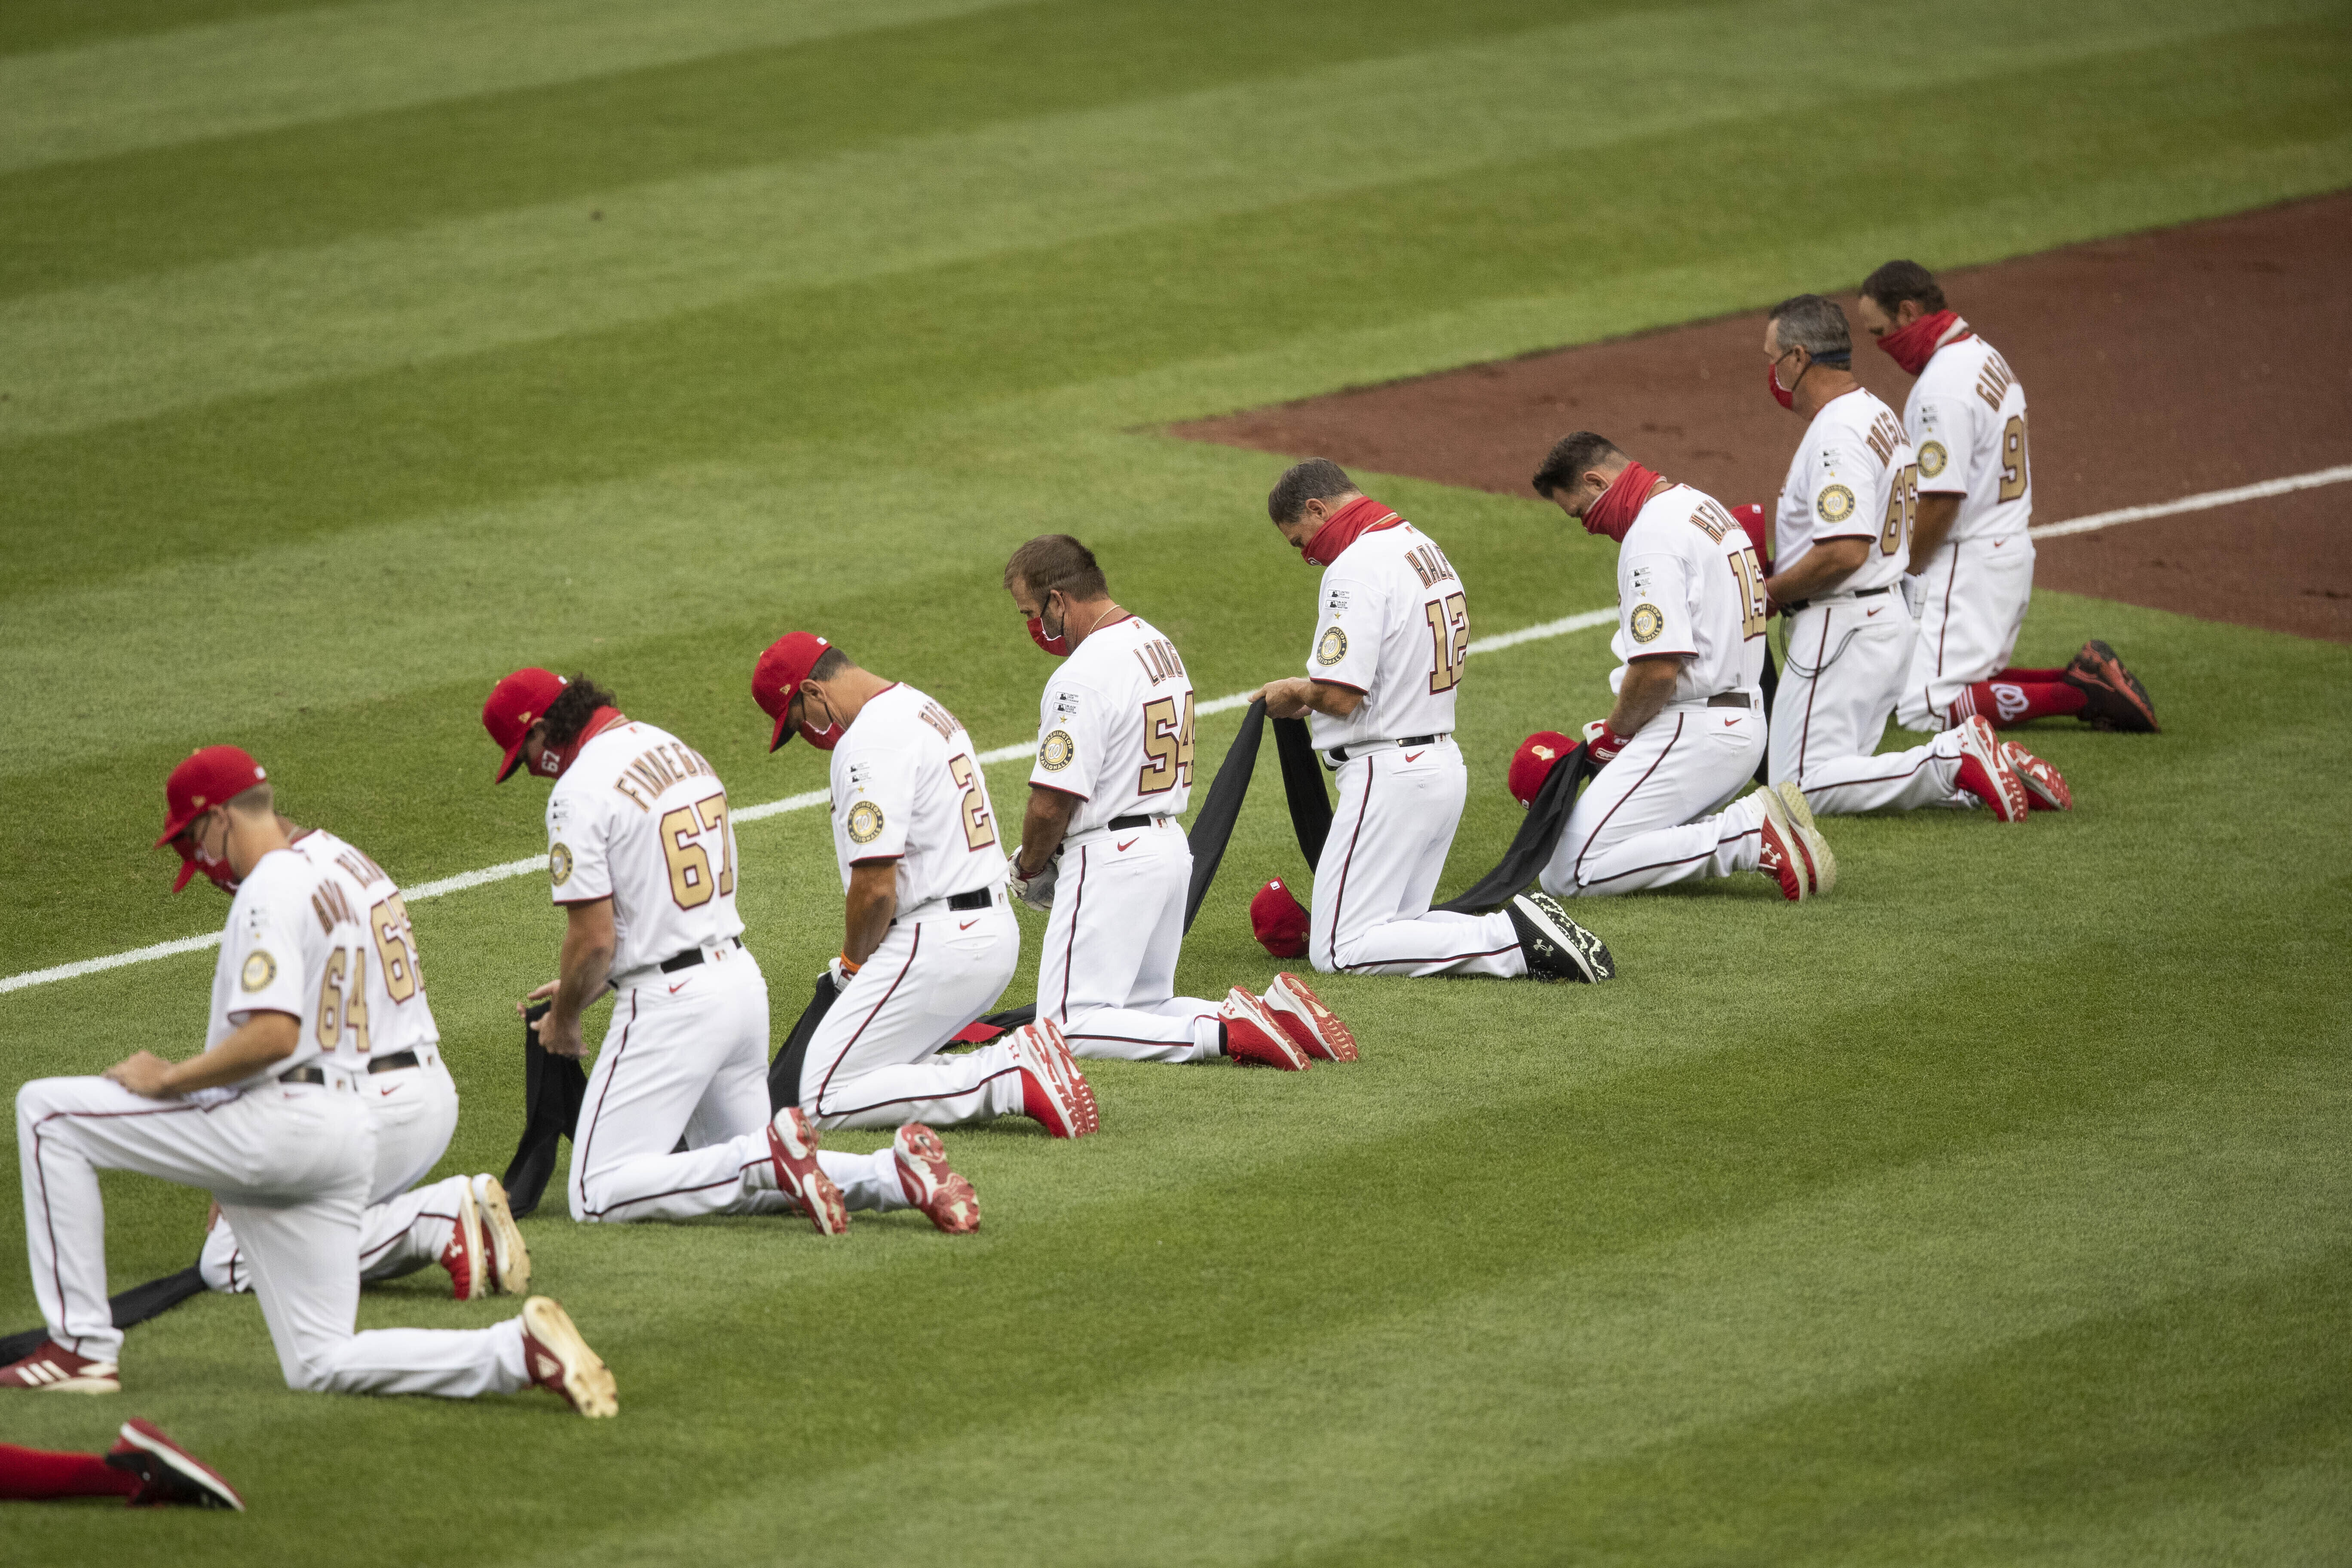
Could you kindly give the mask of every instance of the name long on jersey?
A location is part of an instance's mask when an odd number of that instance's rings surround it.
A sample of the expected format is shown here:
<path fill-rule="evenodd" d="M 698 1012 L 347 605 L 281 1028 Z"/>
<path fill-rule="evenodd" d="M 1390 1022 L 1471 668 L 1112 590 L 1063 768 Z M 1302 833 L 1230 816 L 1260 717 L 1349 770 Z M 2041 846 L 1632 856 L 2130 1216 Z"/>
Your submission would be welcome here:
<path fill-rule="evenodd" d="M 1041 697 L 1039 745 L 1030 784 L 1079 797 L 1083 802 L 1068 827 L 1071 836 L 1106 827 L 1114 818 L 1181 814 L 1188 808 L 1195 759 L 1194 689 L 1173 642 L 1138 616 L 1092 630 L 1056 670 Z"/>
<path fill-rule="evenodd" d="M 927 694 L 900 682 L 870 698 L 831 753 L 832 826 L 844 891 L 847 891 L 855 865 L 895 860 L 898 910 L 902 913 L 950 896 L 1001 887 L 1007 870 L 978 752 L 960 721 Z"/>
<path fill-rule="evenodd" d="M 737 847 L 724 786 L 708 761 L 672 734 L 647 723 L 625 721 L 590 738 L 551 792 L 547 811 L 551 897 L 558 905 L 613 899 L 616 940 L 612 973 L 618 975 L 669 958 L 689 948 L 711 948 L 740 935 L 744 926 L 737 912 Z"/>
<path fill-rule="evenodd" d="M 313 829 L 294 841 L 293 852 L 310 865 L 317 879 L 310 900 L 314 919 L 331 934 L 345 922 L 358 929 L 359 940 L 338 947 L 327 956 L 314 1016 L 321 1051 L 341 1066 L 364 1070 L 371 1059 L 437 1045 L 437 1027 L 427 999 L 413 926 L 397 884 L 365 854 L 331 833 Z M 330 1012 L 341 1012 L 331 1029 Z"/>
<path fill-rule="evenodd" d="M 1889 586 L 1906 573 L 1921 477 L 1907 434 L 1893 409 L 1865 389 L 1858 388 L 1836 396 L 1816 412 L 1792 460 L 1777 502 L 1772 540 L 1774 572 L 1787 572 L 1820 543 L 1836 538 L 1864 538 L 1872 543 L 1854 572 L 1822 593 L 1844 593 Z"/>
<path fill-rule="evenodd" d="M 1305 668 L 1311 679 L 1354 689 L 1364 695 L 1355 712 L 1344 721 L 1316 711 L 1308 720 L 1314 744 L 1322 750 L 1454 731 L 1456 697 L 1471 639 L 1465 589 L 1441 549 L 1411 523 L 1400 520 L 1373 526 L 1362 533 L 1324 571 L 1317 633 Z"/>

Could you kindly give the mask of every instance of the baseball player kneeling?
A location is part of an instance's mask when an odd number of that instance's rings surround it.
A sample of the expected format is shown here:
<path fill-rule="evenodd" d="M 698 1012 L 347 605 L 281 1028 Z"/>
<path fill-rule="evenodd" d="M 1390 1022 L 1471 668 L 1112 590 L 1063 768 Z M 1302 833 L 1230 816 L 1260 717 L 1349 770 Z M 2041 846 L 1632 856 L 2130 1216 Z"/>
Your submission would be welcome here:
<path fill-rule="evenodd" d="M 1836 301 L 1802 294 L 1772 308 L 1763 346 L 1775 400 L 1809 422 L 1777 501 L 1772 534 L 1774 572 L 1764 583 L 1768 597 L 1789 620 L 1786 663 L 1771 712 L 1769 773 L 1774 784 L 1795 783 L 1813 813 L 1837 815 L 1981 803 L 2001 822 L 2022 822 L 2032 804 L 2065 809 L 2072 796 L 2056 770 L 2013 743 L 2003 743 L 1982 717 L 1971 717 L 1938 733 L 1931 743 L 1885 755 L 1875 754 L 1911 661 L 1914 629 L 1897 586 L 1907 567 L 1919 477 L 1908 439 L 1897 416 L 1852 375 L 1849 324 Z"/>
<path fill-rule="evenodd" d="M 2031 536 L 2032 483 L 2027 405 L 2021 383 L 2003 357 L 1949 309 L 1933 275 L 1915 262 L 1895 259 L 1874 270 L 1864 284 L 1858 310 L 1865 329 L 1916 383 L 1906 403 L 1905 422 L 1918 459 L 1921 499 L 1908 567 L 1916 578 L 1919 634 L 1896 712 L 1903 725 L 1916 730 L 1940 729 L 1979 715 L 2001 727 L 2071 713 L 2098 727 L 2152 733 L 2158 726 L 2147 691 L 2105 641 L 2088 640 L 2063 668 L 2021 668 L 2009 665 L 2030 602 L 2034 555 Z"/>
<path fill-rule="evenodd" d="M 1487 915 L 1433 910 L 1431 905 L 1467 794 L 1467 772 L 1451 732 L 1471 638 L 1465 588 L 1438 544 L 1392 510 L 1364 496 L 1338 465 L 1317 458 L 1286 470 L 1268 496 L 1268 514 L 1285 539 L 1323 574 L 1307 677 L 1273 681 L 1251 694 L 1276 718 L 1307 718 L 1314 742 L 1338 770 L 1339 805 L 1316 870 L 1307 952 L 1318 971 L 1412 975 L 1482 975 L 1593 982 L 1614 974 L 1607 948 L 1547 896 L 1530 893 Z M 1297 920 L 1297 901 L 1276 882 L 1260 890 L 1251 908 L 1261 939 Z"/>
<path fill-rule="evenodd" d="M 822 637 L 795 631 L 768 647 L 754 670 L 753 695 L 773 721 L 772 752 L 798 734 L 830 755 L 831 824 L 845 901 L 844 945 L 831 970 L 839 993 L 812 1037 L 800 1070 L 801 1106 L 820 1127 L 892 1127 L 919 1119 L 948 1125 L 1025 1114 L 1055 1137 L 1075 1138 L 1099 1129 L 1094 1096 L 1052 1020 L 1041 1020 L 963 1055 L 939 1052 L 996 1001 L 1017 965 L 1021 933 L 1003 890 L 1007 872 L 977 751 L 961 722 L 924 692 L 861 669 Z"/>
<path fill-rule="evenodd" d="M 177 1064 L 142 1050 L 98 1077 L 35 1079 L 16 1094 L 17 1131 L 34 1287 L 49 1338 L 36 1352 L 0 1371 L 0 1388 L 93 1393 L 118 1391 L 121 1342 L 108 1297 L 100 1169 L 129 1170 L 210 1191 L 235 1231 L 289 1385 L 302 1390 L 470 1396 L 544 1385 L 592 1417 L 616 1413 L 614 1381 L 557 1302 L 531 1296 L 518 1317 L 478 1331 L 355 1331 L 362 1217 L 378 1171 L 378 1125 L 364 1103 L 377 1087 L 355 1062 L 375 1021 L 368 973 L 387 938 L 367 897 L 380 884 L 338 857 L 313 858 L 292 848 L 264 772 L 235 747 L 213 747 L 175 771 L 168 784 L 164 843 L 184 833 L 194 858 L 224 863 L 237 884 L 215 968 L 205 1050 Z"/>
<path fill-rule="evenodd" d="M 1614 895 L 1746 870 L 1762 870 L 1794 901 L 1831 889 L 1835 863 L 1796 795 L 1760 789 L 1738 800 L 1767 745 L 1760 691 L 1767 615 L 1762 570 L 1747 534 L 1721 504 L 1694 488 L 1659 477 L 1597 434 L 1577 431 L 1554 446 L 1532 480 L 1535 489 L 1591 532 L 1617 542 L 1621 623 L 1612 645 L 1622 662 L 1610 679 L 1616 697 L 1608 717 L 1585 727 L 1588 746 L 1601 771 L 1579 797 L 1539 885 L 1559 897 Z M 1522 765 L 1540 736 L 1532 738 L 1513 768 L 1531 796 L 1544 772 Z"/>
<path fill-rule="evenodd" d="M 1180 820 L 1189 804 L 1194 762 L 1194 692 L 1178 649 L 1164 634 L 1114 603 L 1094 554 L 1069 535 L 1033 538 L 1007 563 L 1003 583 L 1038 646 L 1065 662 L 1046 684 L 1021 841 L 1008 865 L 1013 896 L 1050 914 L 1040 963 L 1037 1016 L 1056 1023 L 1076 1057 L 1171 1062 L 1234 1058 L 1298 1071 L 1313 1058 L 1352 1061 L 1358 1054 L 1350 1032 L 1295 975 L 1280 974 L 1262 998 L 1237 985 L 1219 1003 L 1172 994 L 1193 859 Z"/>
<path fill-rule="evenodd" d="M 583 1056 L 581 1013 L 607 988 L 614 993 L 614 1011 L 584 1092 L 567 1185 L 574 1220 L 608 1222 L 800 1210 L 822 1234 L 843 1232 L 848 1209 L 921 1207 L 942 1231 L 966 1232 L 978 1225 L 977 1201 L 927 1128 L 907 1127 L 891 1147 L 863 1156 L 820 1150 L 798 1107 L 770 1112 L 767 1085 L 770 1010 L 765 979 L 741 939 L 737 900 L 740 864 L 724 788 L 708 761 L 667 731 L 626 718 L 594 682 L 526 668 L 499 681 L 482 710 L 485 726 L 503 751 L 499 781 L 523 768 L 554 781 L 547 808 L 551 893 L 568 918 L 557 979 L 531 994 L 553 1002 L 536 1026 L 541 1043 L 557 1055 Z"/>

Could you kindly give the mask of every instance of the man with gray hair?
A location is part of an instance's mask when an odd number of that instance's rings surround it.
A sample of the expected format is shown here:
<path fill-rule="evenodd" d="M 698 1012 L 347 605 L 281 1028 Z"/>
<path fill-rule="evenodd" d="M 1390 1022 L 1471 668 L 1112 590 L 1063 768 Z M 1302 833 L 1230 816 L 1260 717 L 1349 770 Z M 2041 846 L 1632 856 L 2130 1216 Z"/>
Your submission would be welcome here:
<path fill-rule="evenodd" d="M 1908 568 L 1919 471 L 1901 419 L 1853 376 L 1848 321 L 1837 302 L 1810 293 L 1785 300 L 1769 311 L 1763 349 L 1775 400 L 1809 421 L 1772 514 L 1766 593 L 1789 621 L 1786 661 L 1770 715 L 1768 775 L 1793 814 L 1839 814 L 1984 803 L 2001 822 L 2023 822 L 2032 798 L 2063 809 L 2070 798 L 2057 771 L 2017 747 L 2004 747 L 1981 717 L 1943 730 L 1931 743 L 1884 756 L 1874 754 L 1909 665 L 1915 628 L 1897 588 Z"/>

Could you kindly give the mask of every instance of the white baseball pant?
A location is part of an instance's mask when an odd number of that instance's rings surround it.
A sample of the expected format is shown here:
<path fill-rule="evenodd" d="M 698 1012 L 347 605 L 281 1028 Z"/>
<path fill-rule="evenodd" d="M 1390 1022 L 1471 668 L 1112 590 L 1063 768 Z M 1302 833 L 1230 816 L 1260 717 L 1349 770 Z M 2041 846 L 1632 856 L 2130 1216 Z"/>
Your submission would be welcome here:
<path fill-rule="evenodd" d="M 2030 535 L 2022 530 L 2003 539 L 1948 542 L 1936 552 L 1914 585 L 1920 598 L 1916 638 L 1895 710 L 1900 723 L 1914 731 L 1936 731 L 1950 727 L 1950 710 L 1969 685 L 1989 679 L 2009 665 L 2031 600 L 2034 551 Z"/>
<path fill-rule="evenodd" d="M 936 1127 L 1022 1113 L 1025 1100 L 1020 1068 L 1004 1044 L 987 1044 L 967 1054 L 938 1055 L 953 1036 L 982 1015 L 1002 993 L 1017 965 L 1021 931 L 1003 896 L 989 909 L 900 917 L 841 994 L 814 1036 L 803 1061 L 800 1086 L 803 1110 L 821 1128 L 880 1128 L 919 1121 Z"/>
<path fill-rule="evenodd" d="M 1738 797 L 1751 781 L 1767 742 L 1764 716 L 1751 709 L 1709 707 L 1703 700 L 1671 703 L 1632 737 L 1622 750 L 1583 787 L 1551 858 L 1538 879 L 1543 890 L 1557 898 L 1612 896 L 1656 888 L 1694 878 L 1723 877 L 1759 867 L 1761 809 Z"/>
<path fill-rule="evenodd" d="M 572 1217 L 584 1223 L 690 1218 L 707 1215 L 798 1212 L 791 1194 L 777 1190 L 768 1142 L 769 994 L 763 976 L 748 948 L 707 949 L 704 963 L 624 987 L 586 1086 L 574 1137 L 567 1191 Z M 868 1155 L 819 1151 L 819 1162 L 852 1209 L 887 1210 L 908 1207 L 890 1148 Z"/>
<path fill-rule="evenodd" d="M 1094 830 L 1065 842 L 1041 956 L 1037 1000 L 1038 1016 L 1056 1022 L 1076 1057 L 1180 1063 L 1212 1059 L 1219 1056 L 1219 1003 L 1172 994 L 1193 858 L 1184 831 L 1172 818 L 1125 831 Z"/>
<path fill-rule="evenodd" d="M 1331 828 L 1317 867 L 1310 915 L 1309 958 L 1318 972 L 1428 975 L 1524 976 L 1528 967 L 1509 916 L 1502 910 L 1478 915 L 1433 910 L 1431 906 L 1466 796 L 1467 773 L 1456 743 L 1447 737 L 1412 749 L 1382 744 L 1351 757 L 1338 769 L 1339 798 Z"/>
<path fill-rule="evenodd" d="M 1914 631 L 1902 599 L 1891 594 L 1813 603 L 1790 617 L 1787 653 L 1770 715 L 1769 775 L 1773 783 L 1795 779 L 1814 813 L 1824 816 L 1976 805 L 1975 797 L 1957 789 L 1960 731 L 1945 731 L 1930 744 L 1874 755 L 1910 662 Z"/>
<path fill-rule="evenodd" d="M 459 1174 L 421 1188 L 415 1185 L 443 1158 L 459 1115 L 457 1091 L 436 1047 L 421 1047 L 419 1066 L 364 1076 L 358 1093 L 375 1123 L 377 1134 L 374 1177 L 361 1223 L 361 1266 L 362 1282 L 399 1277 L 440 1259 L 457 1221 L 457 1185 L 470 1179 Z M 226 1217 L 206 1236 L 198 1264 L 206 1286 L 216 1292 L 242 1292 L 251 1289 L 251 1268 Z"/>
<path fill-rule="evenodd" d="M 347 1074 L 334 1087 L 276 1084 L 220 1099 L 151 1100 L 97 1077 L 37 1079 L 24 1085 L 16 1099 L 20 1166 L 35 1292 L 52 1340 L 80 1355 L 118 1361 L 122 1342 L 109 1303 L 99 1169 L 128 1170 L 210 1192 L 218 1199 L 250 1258 L 254 1284 L 289 1386 L 308 1391 L 428 1394 L 457 1397 L 517 1391 L 529 1385 L 520 1319 L 478 1331 L 383 1330 L 356 1334 L 359 1221 L 375 1164 L 375 1127 Z"/>

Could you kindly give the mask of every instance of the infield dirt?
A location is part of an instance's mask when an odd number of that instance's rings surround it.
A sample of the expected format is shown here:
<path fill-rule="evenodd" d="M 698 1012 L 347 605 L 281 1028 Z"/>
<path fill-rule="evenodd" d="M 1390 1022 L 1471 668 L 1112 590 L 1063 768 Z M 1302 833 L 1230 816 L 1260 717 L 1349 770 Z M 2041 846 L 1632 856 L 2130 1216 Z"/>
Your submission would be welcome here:
<path fill-rule="evenodd" d="M 2352 310 L 2345 304 L 2345 257 L 2352 252 L 2352 193 L 1940 274 L 1949 302 L 2016 367 L 2030 398 L 2037 521 L 2054 521 L 2352 463 Z M 1548 445 L 1574 428 L 1598 429 L 1651 466 L 1736 504 L 1776 494 L 1802 427 L 1771 401 L 1761 378 L 1764 318 L 1760 311 L 1185 424 L 1176 435 L 1522 496 Z M 2038 542 L 2037 585 L 2352 643 L 2352 557 L 2342 539 L 2352 490 L 2347 484 Z M 1910 380 L 1860 331 L 1853 367 L 1864 384 L 1900 411 Z"/>

